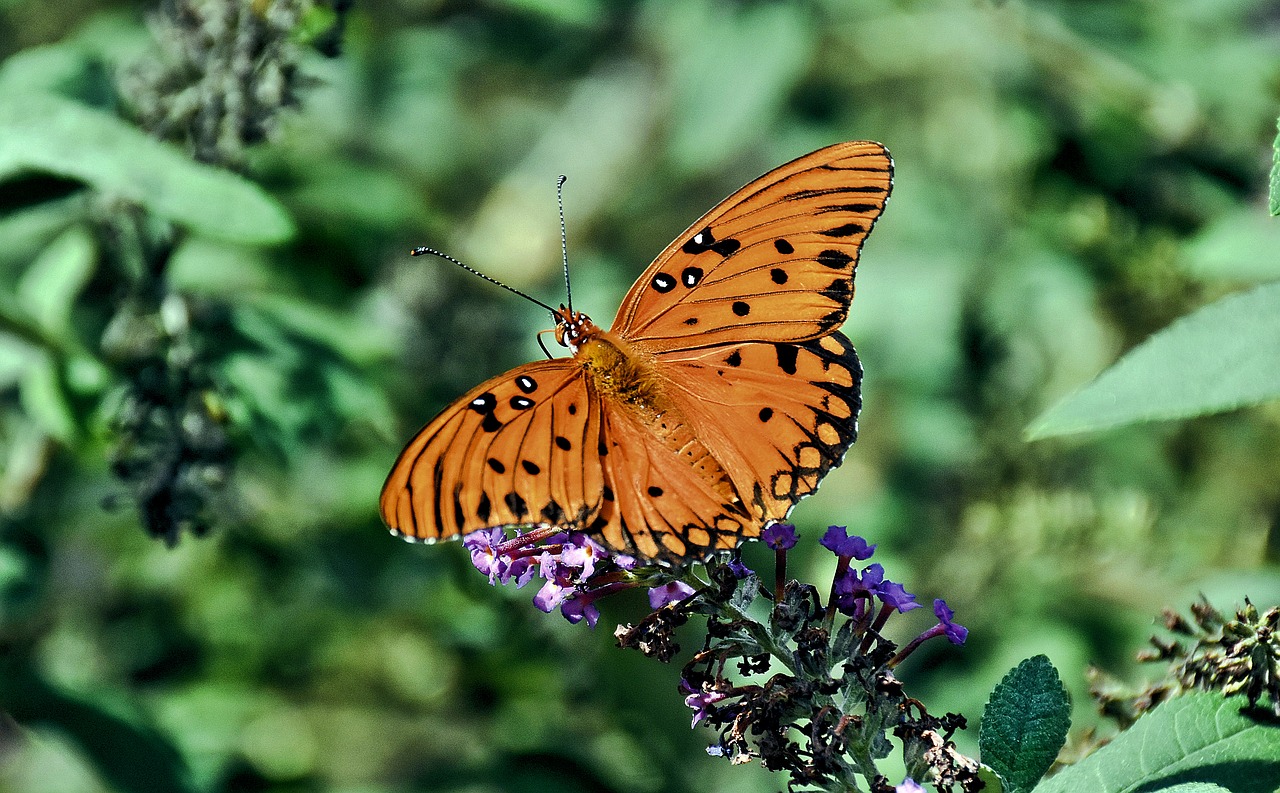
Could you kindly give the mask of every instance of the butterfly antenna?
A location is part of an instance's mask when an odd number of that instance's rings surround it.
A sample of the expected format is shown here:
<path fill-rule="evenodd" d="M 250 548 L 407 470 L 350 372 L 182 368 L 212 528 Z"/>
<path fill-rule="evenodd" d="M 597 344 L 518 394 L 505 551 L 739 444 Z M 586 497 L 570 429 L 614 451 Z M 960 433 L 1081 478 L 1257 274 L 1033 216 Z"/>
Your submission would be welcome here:
<path fill-rule="evenodd" d="M 562 259 L 569 312 L 572 314 L 572 299 L 567 252 L 567 239 L 563 197 L 563 186 L 568 178 L 562 174 L 557 180 L 557 196 L 560 224 L 562 248 Z"/>
<path fill-rule="evenodd" d="M 516 294 L 557 315 L 557 311 L 545 303 L 519 290 L 480 272 L 464 264 L 453 257 L 428 247 L 416 247 L 409 253 L 414 256 L 425 255 L 433 255 L 451 262 L 474 275 Z"/>

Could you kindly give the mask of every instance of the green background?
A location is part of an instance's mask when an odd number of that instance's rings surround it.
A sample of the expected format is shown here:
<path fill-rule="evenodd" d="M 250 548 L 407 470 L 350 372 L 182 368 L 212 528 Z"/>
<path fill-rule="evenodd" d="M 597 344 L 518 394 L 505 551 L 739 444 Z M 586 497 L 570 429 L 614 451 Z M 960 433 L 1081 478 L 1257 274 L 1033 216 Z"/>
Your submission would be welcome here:
<path fill-rule="evenodd" d="M 977 717 L 989 689 L 1021 658 L 1047 653 L 1073 693 L 1076 727 L 1098 724 L 1086 698 L 1086 664 L 1139 680 L 1132 661 L 1162 607 L 1186 605 L 1201 591 L 1222 607 L 1280 601 L 1280 405 L 1027 443 L 1026 425 L 1149 334 L 1209 300 L 1280 275 L 1280 222 L 1267 218 L 1266 183 L 1280 95 L 1280 16 L 1266 0 L 860 1 L 771 2 L 536 0 L 357 3 L 335 59 L 298 45 L 306 86 L 269 141 L 249 149 L 244 172 L 262 191 L 188 170 L 180 151 L 150 153 L 140 187 L 127 174 L 143 150 L 128 134 L 109 135 L 47 94 L 129 117 L 116 87 L 156 46 L 143 19 L 151 3 L 0 1 L 0 316 L 0 789 L 18 791 L 772 791 L 784 784 L 766 772 L 704 755 L 712 734 L 690 730 L 674 668 L 613 648 L 612 627 L 646 612 L 642 593 L 607 599 L 596 631 L 534 610 L 531 590 L 491 590 L 459 546 L 413 547 L 388 536 L 377 517 L 377 494 L 390 463 L 413 431 L 469 386 L 536 357 L 546 313 L 441 261 L 408 258 L 411 245 L 430 244 L 552 304 L 561 300 L 554 178 L 563 172 L 575 304 L 605 325 L 631 281 L 668 241 L 732 189 L 786 160 L 837 140 L 878 139 L 896 158 L 894 197 L 864 250 L 848 333 L 866 366 L 862 435 L 842 466 L 793 514 L 803 536 L 790 570 L 813 583 L 828 582 L 835 561 L 815 543 L 830 522 L 879 542 L 877 559 L 924 602 L 944 596 L 972 632 L 964 648 L 930 642 L 900 670 L 909 690 L 932 709 Z M 130 279 L 103 239 L 104 194 L 137 187 L 152 211 L 192 229 L 167 270 L 173 286 L 221 319 L 193 330 L 236 459 L 227 487 L 208 504 L 214 530 L 170 548 L 148 537 L 106 460 L 124 374 L 101 347 Z M 903 641 L 930 625 L 926 609 L 899 619 L 890 632 Z M 32 315 L 40 333 L 25 339 L 17 315 Z M 747 561 L 766 570 L 771 559 L 753 545 Z M 960 743 L 976 753 L 975 728 Z"/>

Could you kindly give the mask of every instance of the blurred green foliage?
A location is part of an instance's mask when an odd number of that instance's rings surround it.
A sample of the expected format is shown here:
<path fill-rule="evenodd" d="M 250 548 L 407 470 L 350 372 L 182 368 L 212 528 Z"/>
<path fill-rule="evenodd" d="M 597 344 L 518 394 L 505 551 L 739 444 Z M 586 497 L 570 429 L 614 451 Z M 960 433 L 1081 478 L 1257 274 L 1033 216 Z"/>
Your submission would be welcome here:
<path fill-rule="evenodd" d="M 564 172 L 576 303 L 606 323 L 629 283 L 665 243 L 730 190 L 785 160 L 840 139 L 879 139 L 895 154 L 898 185 L 864 255 L 849 326 L 867 370 L 861 438 L 845 462 L 795 514 L 813 555 L 796 573 L 829 581 L 832 561 L 815 546 L 826 523 L 842 523 L 880 543 L 892 575 L 925 598 L 945 596 L 971 631 L 966 647 L 921 650 L 901 674 L 932 709 L 978 714 L 988 691 L 1019 658 L 1048 654 L 1074 695 L 1075 724 L 1092 724 L 1082 670 L 1093 661 L 1123 674 L 1157 611 L 1202 591 L 1219 604 L 1280 601 L 1280 410 L 1275 403 L 1211 417 L 1031 443 L 1022 434 L 1029 421 L 1151 333 L 1210 300 L 1280 274 L 1280 224 L 1267 219 L 1268 176 L 1280 90 L 1280 17 L 1266 0 L 879 1 L 577 0 L 392 0 L 355 6 L 332 52 L 332 14 L 298 21 L 296 106 L 285 101 L 269 140 L 235 151 L 234 171 L 139 132 L 141 67 L 163 51 L 144 22 L 151 3 L 5 1 L 0 6 L 0 712 L 0 789 L 22 791 L 772 790 L 780 784 L 764 771 L 704 757 L 670 669 L 613 648 L 608 628 L 591 631 L 529 608 L 529 593 L 492 590 L 469 567 L 462 547 L 410 548 L 380 530 L 375 501 L 386 470 L 411 432 L 468 386 L 534 357 L 545 314 L 437 262 L 408 259 L 410 245 L 429 243 L 550 302 L 559 288 L 554 176 Z M 120 423 L 138 393 L 171 399 L 170 434 L 203 454 L 180 483 L 214 531 L 169 547 L 146 536 L 137 512 L 151 468 L 129 457 L 133 479 L 117 479 L 122 436 L 151 449 L 149 430 Z M 646 604 L 624 596 L 604 605 L 606 625 L 634 619 Z M 1196 358 L 1180 363 L 1188 380 L 1214 368 Z M 163 278 L 137 266 L 162 258 Z"/>

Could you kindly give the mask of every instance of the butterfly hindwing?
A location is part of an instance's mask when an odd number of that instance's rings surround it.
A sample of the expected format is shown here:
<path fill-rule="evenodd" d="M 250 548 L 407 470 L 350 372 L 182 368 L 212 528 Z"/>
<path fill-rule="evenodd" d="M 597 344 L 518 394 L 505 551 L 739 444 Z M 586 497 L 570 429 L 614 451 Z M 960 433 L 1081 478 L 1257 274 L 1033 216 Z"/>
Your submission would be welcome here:
<path fill-rule="evenodd" d="M 577 527 L 590 520 L 601 505 L 604 483 L 597 449 L 602 405 L 573 359 L 560 359 L 523 365 L 472 390 L 424 427 L 401 454 L 385 483 L 380 503 L 383 519 L 393 531 L 413 540 L 435 541 L 494 526 L 541 524 Z"/>
<path fill-rule="evenodd" d="M 606 506 L 601 510 L 593 531 L 614 549 L 648 558 L 672 562 L 705 557 L 715 551 L 733 548 L 746 538 L 758 534 L 759 527 L 741 503 L 734 503 L 734 492 L 727 480 L 721 482 L 700 473 L 632 414 L 624 410 L 606 410 L 602 440 L 608 450 L 603 460 L 608 485 Z"/>
<path fill-rule="evenodd" d="M 773 170 L 730 196 L 679 236 L 636 281 L 623 302 L 611 330 L 651 351 L 748 342 L 796 342 L 815 338 L 836 329 L 847 316 L 860 247 L 883 209 L 892 186 L 892 161 L 882 145 L 870 142 L 852 142 L 826 147 Z"/>
<path fill-rule="evenodd" d="M 658 356 L 672 398 L 702 443 L 714 453 L 755 515 L 763 521 L 783 519 L 794 504 L 815 489 L 823 476 L 840 463 L 857 434 L 862 369 L 852 344 L 838 331 L 818 339 L 798 344 L 753 343 L 664 353 Z"/>

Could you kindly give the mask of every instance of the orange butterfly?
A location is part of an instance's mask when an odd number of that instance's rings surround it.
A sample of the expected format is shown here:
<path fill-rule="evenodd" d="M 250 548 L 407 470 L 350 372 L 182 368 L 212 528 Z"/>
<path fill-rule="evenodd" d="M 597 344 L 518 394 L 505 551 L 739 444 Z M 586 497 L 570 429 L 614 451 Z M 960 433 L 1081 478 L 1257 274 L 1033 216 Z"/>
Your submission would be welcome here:
<path fill-rule="evenodd" d="M 394 533 L 411 540 L 431 542 L 497 526 L 555 526 L 585 531 L 619 552 L 671 563 L 701 557 L 758 536 L 766 525 L 780 520 L 839 463 L 856 437 L 862 367 L 849 340 L 837 330 L 847 317 L 860 248 L 884 207 L 892 186 L 892 159 L 879 143 L 860 141 L 831 145 L 783 165 L 740 189 L 692 225 L 662 252 L 630 289 L 609 332 L 572 308 L 553 311 L 557 341 L 571 351 L 571 357 L 528 363 L 482 384 L 448 407 L 417 434 L 401 454 L 381 491 L 381 516 Z"/>

